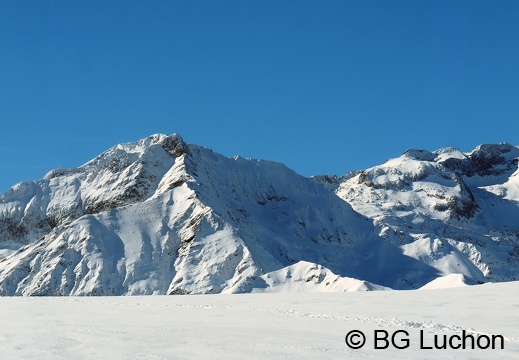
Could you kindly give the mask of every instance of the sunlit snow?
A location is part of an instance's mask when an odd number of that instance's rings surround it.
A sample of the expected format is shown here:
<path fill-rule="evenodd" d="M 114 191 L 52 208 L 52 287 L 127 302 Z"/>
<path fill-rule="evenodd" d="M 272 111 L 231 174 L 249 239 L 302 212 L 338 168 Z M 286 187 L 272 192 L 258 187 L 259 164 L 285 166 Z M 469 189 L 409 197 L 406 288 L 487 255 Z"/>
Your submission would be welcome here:
<path fill-rule="evenodd" d="M 404 360 L 429 359 L 519 359 L 519 314 L 517 307 L 519 283 L 509 283 L 480 285 L 453 289 L 376 292 L 255 294 L 232 295 L 102 297 L 74 297 L 0 298 L 0 311 L 2 322 L 0 329 L 0 345 L 2 359 L 283 359 L 400 359 Z M 431 346 L 434 336 L 461 334 L 463 330 L 474 335 L 502 335 L 505 349 L 425 350 L 420 348 L 420 329 L 424 335 L 424 346 Z M 375 330 L 388 332 L 407 331 L 410 343 L 408 348 L 400 350 L 391 346 L 386 349 L 374 349 L 374 334 Z M 362 330 L 368 339 L 362 349 L 354 350 L 346 347 L 345 336 L 350 330 Z M 395 343 L 402 347 L 401 337 L 397 335 Z"/>

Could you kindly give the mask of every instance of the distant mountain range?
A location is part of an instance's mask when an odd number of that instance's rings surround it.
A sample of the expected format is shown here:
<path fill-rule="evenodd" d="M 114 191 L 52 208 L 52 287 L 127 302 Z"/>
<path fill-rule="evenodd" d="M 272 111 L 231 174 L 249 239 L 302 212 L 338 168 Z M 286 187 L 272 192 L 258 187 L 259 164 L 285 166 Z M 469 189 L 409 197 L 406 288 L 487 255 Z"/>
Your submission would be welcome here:
<path fill-rule="evenodd" d="M 225 157 L 203 147 L 187 143 L 178 135 L 156 134 L 136 142 L 115 146 L 79 168 L 52 170 L 42 180 L 18 183 L 0 197 L 0 295 L 101 295 L 190 294 L 295 291 L 344 291 L 430 288 L 497 281 L 517 280 L 519 273 L 519 148 L 504 143 L 483 145 L 466 154 L 452 147 L 435 151 L 408 150 L 402 156 L 375 167 L 341 176 L 302 177 L 282 164 L 263 160 Z"/>

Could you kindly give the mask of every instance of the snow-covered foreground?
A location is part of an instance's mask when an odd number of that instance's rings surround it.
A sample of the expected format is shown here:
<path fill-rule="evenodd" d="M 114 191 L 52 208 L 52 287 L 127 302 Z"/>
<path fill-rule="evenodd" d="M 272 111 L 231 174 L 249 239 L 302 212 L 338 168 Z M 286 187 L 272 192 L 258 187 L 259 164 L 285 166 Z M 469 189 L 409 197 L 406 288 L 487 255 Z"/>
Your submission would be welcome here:
<path fill-rule="evenodd" d="M 26 298 L 14 297 L 0 298 L 0 311 L 2 323 L 0 330 L 1 358 L 9 359 L 299 359 L 519 359 L 519 282 L 430 290 L 341 293 L 296 293 L 221 295 L 125 297 L 54 297 Z M 475 337 L 482 336 L 502 335 L 505 349 L 500 349 L 500 342 L 496 342 L 497 349 L 453 350 L 420 350 L 420 333 L 423 329 L 423 347 L 433 346 L 434 337 L 461 335 L 463 330 Z M 404 329 L 409 335 L 409 348 L 401 350 L 394 348 L 374 349 L 374 330 L 384 330 L 390 333 Z M 346 346 L 345 335 L 352 330 L 362 330 L 368 339 L 361 350 L 352 350 Z M 402 331 L 395 337 L 396 345 L 403 347 L 405 335 Z M 378 346 L 383 346 L 385 341 L 379 341 Z"/>

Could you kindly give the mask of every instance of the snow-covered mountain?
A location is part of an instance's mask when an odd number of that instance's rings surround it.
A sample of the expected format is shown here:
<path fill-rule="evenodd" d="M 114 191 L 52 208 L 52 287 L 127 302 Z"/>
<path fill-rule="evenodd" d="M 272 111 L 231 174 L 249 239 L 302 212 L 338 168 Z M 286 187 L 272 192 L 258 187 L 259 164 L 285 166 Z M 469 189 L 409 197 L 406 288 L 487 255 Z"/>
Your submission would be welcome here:
<path fill-rule="evenodd" d="M 411 150 L 383 165 L 337 178 L 328 175 L 305 179 L 280 163 L 236 157 L 228 158 L 196 145 L 185 143 L 179 135 L 154 135 L 137 142 L 117 145 L 79 168 L 53 170 L 41 180 L 17 184 L 0 197 L 0 295 L 102 295 L 227 293 L 283 291 L 344 291 L 418 288 L 450 274 L 460 274 L 456 283 L 515 280 L 519 267 L 519 223 L 519 177 L 517 170 L 518 149 L 506 144 L 481 146 L 467 155 L 453 148 L 433 152 Z"/>
<path fill-rule="evenodd" d="M 517 280 L 519 276 L 519 174 L 518 168 L 519 148 L 502 143 L 479 146 L 467 154 L 451 147 L 433 152 L 423 150 L 408 150 L 401 157 L 388 160 L 385 164 L 347 175 L 341 178 L 323 177 L 316 178 L 335 192 L 358 212 L 372 219 L 381 236 L 400 247 L 406 255 L 424 262 L 437 269 L 442 275 L 459 274 L 479 282 Z"/>

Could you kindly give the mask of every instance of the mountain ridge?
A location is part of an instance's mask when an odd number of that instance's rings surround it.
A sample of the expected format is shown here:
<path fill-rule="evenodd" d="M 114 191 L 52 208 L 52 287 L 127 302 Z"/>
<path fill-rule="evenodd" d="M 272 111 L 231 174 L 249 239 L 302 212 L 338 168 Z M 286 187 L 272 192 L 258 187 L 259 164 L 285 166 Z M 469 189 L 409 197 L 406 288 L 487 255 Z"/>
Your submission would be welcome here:
<path fill-rule="evenodd" d="M 470 282 L 515 280 L 519 264 L 519 228 L 510 221 L 519 210 L 517 192 L 517 161 L 519 149 L 508 144 L 481 145 L 468 154 L 449 147 L 432 152 L 424 150 L 408 150 L 400 157 L 379 166 L 338 177 L 330 176 L 302 177 L 282 164 L 264 160 L 225 157 L 201 146 L 186 143 L 180 135 L 155 134 L 136 142 L 116 145 L 77 169 L 53 169 L 40 180 L 17 184 L 0 196 L 0 295 L 103 295 L 229 293 L 301 289 L 305 291 L 347 291 L 355 289 L 411 289 L 421 287 L 437 278 L 451 274 L 460 274 Z M 354 278 L 371 285 L 355 286 L 345 280 L 306 282 L 303 287 L 287 274 L 308 272 L 318 274 L 308 279 Z M 496 205 L 509 216 L 504 217 L 491 211 Z"/>

